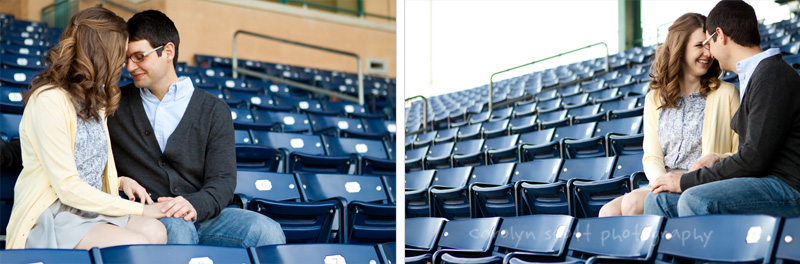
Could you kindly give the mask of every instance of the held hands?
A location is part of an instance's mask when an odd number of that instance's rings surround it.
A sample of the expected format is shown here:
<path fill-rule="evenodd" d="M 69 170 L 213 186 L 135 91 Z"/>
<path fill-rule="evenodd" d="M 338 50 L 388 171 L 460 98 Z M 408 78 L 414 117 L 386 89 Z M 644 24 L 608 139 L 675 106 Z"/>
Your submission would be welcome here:
<path fill-rule="evenodd" d="M 120 184 L 120 188 L 131 201 L 135 200 L 137 196 L 143 204 L 152 204 L 154 203 L 150 196 L 147 192 L 145 188 L 141 186 L 138 182 L 130 178 L 122 175 L 119 179 Z"/>
<path fill-rule="evenodd" d="M 197 213 L 195 209 L 188 200 L 187 200 L 181 196 L 175 197 L 162 197 L 158 198 L 158 203 L 166 203 L 161 209 L 161 213 L 164 213 L 166 217 L 182 218 L 187 221 L 192 221 L 196 219 Z"/>
<path fill-rule="evenodd" d="M 712 166 L 716 163 L 721 161 L 719 157 L 715 154 L 707 154 L 699 159 L 690 167 L 689 171 L 692 171 L 697 170 L 704 167 L 706 168 L 710 168 Z"/>
<path fill-rule="evenodd" d="M 682 191 L 680 185 L 680 180 L 683 174 L 684 173 L 673 172 L 669 172 L 655 179 L 650 185 L 650 191 L 655 194 L 660 192 L 681 193 Z"/>

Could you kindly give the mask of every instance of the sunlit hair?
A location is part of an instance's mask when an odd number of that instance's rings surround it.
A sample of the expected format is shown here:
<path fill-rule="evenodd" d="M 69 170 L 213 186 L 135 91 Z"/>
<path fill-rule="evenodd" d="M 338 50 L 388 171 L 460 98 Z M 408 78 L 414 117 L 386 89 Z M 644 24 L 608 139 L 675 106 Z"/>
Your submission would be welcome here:
<path fill-rule="evenodd" d="M 26 94 L 23 103 L 26 104 L 32 95 L 39 89 L 51 89 L 57 87 L 61 87 L 67 91 L 70 96 L 79 118 L 85 121 L 91 119 L 99 121 L 98 110 L 105 108 L 105 115 L 109 116 L 116 110 L 120 99 L 120 91 L 118 84 L 126 57 L 127 40 L 128 36 L 127 25 L 123 19 L 107 9 L 99 7 L 91 7 L 75 14 L 70 20 L 57 45 L 48 52 L 45 61 L 48 66 L 33 80 L 30 92 Z M 49 88 L 42 88 L 48 85 L 54 85 Z"/>
<path fill-rule="evenodd" d="M 689 44 L 690 36 L 698 29 L 703 29 L 706 17 L 696 13 L 686 13 L 678 18 L 669 28 L 665 43 L 658 47 L 651 71 L 650 76 L 652 78 L 649 88 L 656 91 L 656 100 L 664 102 L 659 108 L 663 107 L 668 108 L 677 108 L 678 99 L 681 93 L 680 85 L 680 81 L 683 76 L 683 72 L 684 60 L 686 49 Z M 721 71 L 718 61 L 714 60 L 713 61 L 707 72 L 700 79 L 700 95 L 704 97 L 710 92 L 716 90 L 720 84 L 718 77 Z"/>

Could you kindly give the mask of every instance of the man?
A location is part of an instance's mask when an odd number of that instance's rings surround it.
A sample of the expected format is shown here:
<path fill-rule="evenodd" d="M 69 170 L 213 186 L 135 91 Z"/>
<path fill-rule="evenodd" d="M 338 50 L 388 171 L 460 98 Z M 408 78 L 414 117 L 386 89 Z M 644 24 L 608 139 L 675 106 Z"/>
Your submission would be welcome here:
<path fill-rule="evenodd" d="M 201 244 L 246 247 L 285 243 L 285 237 L 278 223 L 258 213 L 236 208 L 226 208 L 232 200 L 236 182 L 236 167 L 234 133 L 229 107 L 221 100 L 206 92 L 194 88 L 190 78 L 178 78 L 176 72 L 179 44 L 179 35 L 174 23 L 163 13 L 152 9 L 135 14 L 128 22 L 129 34 L 126 68 L 134 79 L 134 83 L 121 88 L 121 99 L 116 114 L 109 118 L 108 123 L 110 136 L 119 174 L 133 178 L 148 190 L 154 200 L 166 203 L 162 210 L 167 217 L 160 219 L 167 229 L 169 244 Z"/>
<path fill-rule="evenodd" d="M 720 63 L 722 69 L 736 72 L 739 77 L 741 104 L 731 123 L 732 129 L 739 134 L 739 148 L 736 154 L 716 163 L 709 168 L 703 168 L 683 174 L 673 172 L 665 174 L 651 183 L 651 192 L 645 200 L 645 213 L 671 217 L 710 214 L 763 214 L 785 217 L 800 216 L 800 125 L 800 75 L 783 60 L 778 49 L 761 50 L 757 20 L 753 8 L 744 1 L 720 1 L 709 14 L 705 27 L 707 39 L 703 44 Z"/>

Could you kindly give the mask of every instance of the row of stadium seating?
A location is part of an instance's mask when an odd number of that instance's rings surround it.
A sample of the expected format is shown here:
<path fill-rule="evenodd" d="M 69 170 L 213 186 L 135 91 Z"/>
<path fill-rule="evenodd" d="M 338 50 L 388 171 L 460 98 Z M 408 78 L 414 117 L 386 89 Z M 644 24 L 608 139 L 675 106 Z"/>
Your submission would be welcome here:
<path fill-rule="evenodd" d="M 406 231 L 405 263 L 633 263 L 797 263 L 800 259 L 800 245 L 792 238 L 800 235 L 800 218 L 784 219 L 761 215 L 712 215 L 666 219 L 652 215 L 578 219 L 563 215 L 531 215 L 533 216 L 501 217 L 452 220 L 441 218 L 416 218 L 406 219 L 406 225 L 415 227 Z"/>
<path fill-rule="evenodd" d="M 0 250 L 0 258 L 5 263 L 70 263 L 81 264 L 114 263 L 148 264 L 153 263 L 250 263 L 254 264 L 267 263 L 367 263 L 371 264 L 384 263 L 392 263 L 395 258 L 395 242 L 376 245 L 316 244 L 271 245 L 254 248 L 243 248 L 221 247 L 198 245 L 138 245 L 97 248 L 90 250 L 42 249 Z"/>

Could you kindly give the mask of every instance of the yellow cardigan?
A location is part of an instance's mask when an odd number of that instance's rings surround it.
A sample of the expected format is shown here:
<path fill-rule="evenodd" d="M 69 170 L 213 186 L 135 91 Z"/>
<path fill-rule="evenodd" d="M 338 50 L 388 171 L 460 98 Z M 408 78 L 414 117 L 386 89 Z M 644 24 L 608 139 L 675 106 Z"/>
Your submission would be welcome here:
<path fill-rule="evenodd" d="M 108 159 L 104 173 L 103 190 L 98 190 L 80 179 L 74 157 L 74 149 L 77 121 L 77 114 L 67 92 L 60 87 L 44 91 L 39 90 L 30 98 L 23 114 L 19 128 L 24 168 L 19 176 L 14 189 L 14 203 L 7 231 L 7 249 L 24 249 L 29 234 L 40 214 L 59 198 L 63 204 L 82 210 L 111 216 L 134 215 L 142 215 L 144 205 L 120 198 L 118 194 L 119 185 L 105 117 L 102 122 L 106 135 L 108 150 Z M 104 116 L 102 109 L 99 115 Z"/>
<path fill-rule="evenodd" d="M 739 92 L 732 84 L 721 81 L 720 87 L 707 95 L 701 138 L 702 157 L 712 152 L 722 159 L 731 155 L 738 150 L 738 135 L 730 128 L 730 121 L 739 107 Z M 660 176 L 666 173 L 666 169 L 663 152 L 658 135 L 658 123 L 661 101 L 656 99 L 655 91 L 650 91 L 646 97 L 643 118 L 644 139 L 643 146 L 644 151 L 643 160 L 643 165 L 646 176 L 651 182 Z"/>

